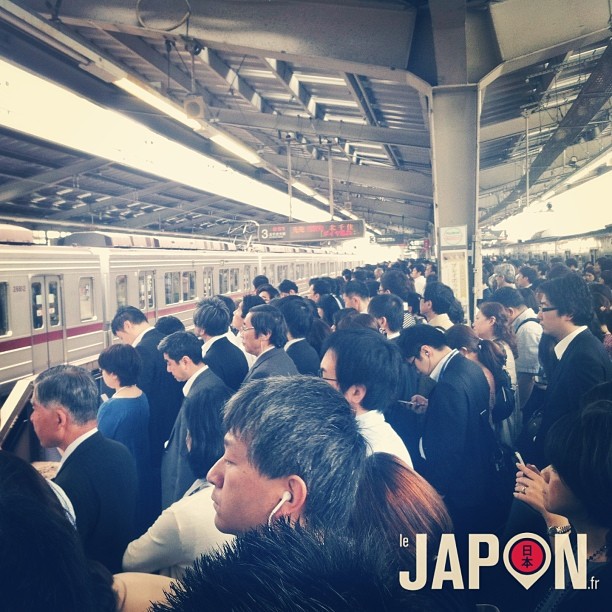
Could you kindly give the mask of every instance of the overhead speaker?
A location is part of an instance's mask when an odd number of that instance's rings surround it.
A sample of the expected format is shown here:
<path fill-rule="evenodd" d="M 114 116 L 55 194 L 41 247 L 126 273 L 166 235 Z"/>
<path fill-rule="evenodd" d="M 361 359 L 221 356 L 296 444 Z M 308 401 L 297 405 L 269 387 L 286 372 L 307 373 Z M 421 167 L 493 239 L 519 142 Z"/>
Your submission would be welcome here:
<path fill-rule="evenodd" d="M 194 95 L 188 95 L 184 100 L 183 105 L 185 114 L 189 117 L 194 118 L 204 119 L 206 107 L 204 100 L 202 96 Z"/>

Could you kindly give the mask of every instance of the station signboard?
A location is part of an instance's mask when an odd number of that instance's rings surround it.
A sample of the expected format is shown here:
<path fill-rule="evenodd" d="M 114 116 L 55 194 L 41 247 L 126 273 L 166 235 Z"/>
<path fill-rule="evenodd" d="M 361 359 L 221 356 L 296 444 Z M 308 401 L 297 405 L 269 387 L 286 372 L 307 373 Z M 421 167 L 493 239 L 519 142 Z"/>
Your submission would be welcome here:
<path fill-rule="evenodd" d="M 375 243 L 379 244 L 394 245 L 405 245 L 409 243 L 410 237 L 406 235 L 402 234 L 387 234 L 385 235 L 375 236 L 374 239 Z"/>
<path fill-rule="evenodd" d="M 363 219 L 353 221 L 306 223 L 284 223 L 259 225 L 258 230 L 258 237 L 261 242 L 306 242 L 353 239 L 363 237 L 365 233 L 365 227 Z"/>

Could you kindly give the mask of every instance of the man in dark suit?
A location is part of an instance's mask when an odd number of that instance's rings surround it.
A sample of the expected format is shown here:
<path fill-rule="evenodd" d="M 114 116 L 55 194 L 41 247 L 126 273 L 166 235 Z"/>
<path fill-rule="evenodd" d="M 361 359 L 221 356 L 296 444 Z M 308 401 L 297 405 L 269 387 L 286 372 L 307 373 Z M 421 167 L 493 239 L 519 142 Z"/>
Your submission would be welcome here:
<path fill-rule="evenodd" d="M 494 434 L 488 423 L 489 386 L 481 368 L 446 345 L 444 334 L 439 330 L 427 325 L 417 325 L 403 331 L 401 336 L 402 352 L 420 373 L 433 379 L 437 383 L 427 398 L 416 394 L 412 399 L 418 410 L 425 413 L 419 446 L 423 463 L 422 474 L 443 496 L 455 525 L 456 533 L 486 532 L 497 525 L 492 524 L 491 500 L 487 490 L 491 473 L 487 450 Z"/>
<path fill-rule="evenodd" d="M 229 388 L 235 391 L 240 387 L 248 371 L 248 364 L 244 353 L 234 344 L 230 341 L 226 335 L 229 331 L 230 313 L 224 302 L 218 298 L 214 297 L 200 301 L 194 315 L 195 334 L 205 341 L 202 349 L 203 361 Z"/>
<path fill-rule="evenodd" d="M 197 337 L 191 332 L 176 332 L 163 339 L 159 346 L 169 371 L 178 381 L 185 382 L 183 389 L 184 399 L 166 446 L 162 460 L 161 476 L 162 492 L 162 508 L 166 509 L 173 503 L 179 500 L 196 479 L 187 457 L 188 449 L 186 440 L 188 432 L 185 411 L 186 403 L 195 403 L 198 410 L 209 410 L 209 404 L 219 405 L 218 398 L 222 401 L 229 398 L 232 392 L 212 370 L 202 362 L 201 345 Z M 221 425 L 222 414 L 218 413 L 218 429 L 220 436 L 222 431 Z"/>
<path fill-rule="evenodd" d="M 320 363 L 320 359 L 316 350 L 307 342 L 306 337 L 310 332 L 314 316 L 303 297 L 295 295 L 290 295 L 278 301 L 274 304 L 282 314 L 287 325 L 287 335 L 288 341 L 285 346 L 285 350 L 291 358 L 300 374 L 317 376 Z"/>
<path fill-rule="evenodd" d="M 562 415 L 579 410 L 581 396 L 599 383 L 612 381 L 612 364 L 602 344 L 587 328 L 593 317 L 592 303 L 587 284 L 578 274 L 573 273 L 542 283 L 539 290 L 542 294 L 538 316 L 544 332 L 557 340 L 554 349 L 558 362 L 549 381 L 544 401 L 542 423 L 534 441 L 534 456 L 524 458 L 540 467 L 544 467 L 548 464 L 544 452 L 545 438 L 549 429 Z"/>
<path fill-rule="evenodd" d="M 132 306 L 120 307 L 111 323 L 112 332 L 123 342 L 134 347 L 142 359 L 142 367 L 137 384 L 147 396 L 150 409 L 149 429 L 153 468 L 156 476 L 155 481 L 159 484 L 159 471 L 165 442 L 167 441 L 183 399 L 182 383 L 176 381 L 166 369 L 166 365 L 162 355 L 157 348 L 165 336 L 151 325 L 144 313 Z"/>
<path fill-rule="evenodd" d="M 276 307 L 269 305 L 260 305 L 251 309 L 245 318 L 245 322 L 241 330 L 242 339 L 247 352 L 258 357 L 250 369 L 243 384 L 251 380 L 273 376 L 284 376 L 297 375 L 298 371 L 293 361 L 282 348 L 287 340 L 287 327 L 282 314 Z"/>
<path fill-rule="evenodd" d="M 83 368 L 61 365 L 43 372 L 36 380 L 32 402 L 33 407 L 31 421 L 42 446 L 49 448 L 56 447 L 64 452 L 58 472 L 54 480 L 66 493 L 73 505 L 76 517 L 76 525 L 87 556 L 105 565 L 111 573 L 120 571 L 123 552 L 133 536 L 136 500 L 138 490 L 136 468 L 130 452 L 120 443 L 105 438 L 97 431 L 96 418 L 99 402 L 97 386 L 90 374 Z"/>

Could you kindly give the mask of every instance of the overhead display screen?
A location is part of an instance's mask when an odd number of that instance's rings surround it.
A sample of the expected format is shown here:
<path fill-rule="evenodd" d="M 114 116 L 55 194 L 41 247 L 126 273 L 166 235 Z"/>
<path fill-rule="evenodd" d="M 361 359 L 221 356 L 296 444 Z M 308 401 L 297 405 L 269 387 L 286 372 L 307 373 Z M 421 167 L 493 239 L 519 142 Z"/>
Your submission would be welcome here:
<path fill-rule="evenodd" d="M 260 225 L 258 229 L 258 237 L 260 241 L 299 242 L 304 242 L 353 239 L 363 237 L 365 233 L 365 227 L 363 219 L 354 221 L 340 222 L 294 223 Z"/>

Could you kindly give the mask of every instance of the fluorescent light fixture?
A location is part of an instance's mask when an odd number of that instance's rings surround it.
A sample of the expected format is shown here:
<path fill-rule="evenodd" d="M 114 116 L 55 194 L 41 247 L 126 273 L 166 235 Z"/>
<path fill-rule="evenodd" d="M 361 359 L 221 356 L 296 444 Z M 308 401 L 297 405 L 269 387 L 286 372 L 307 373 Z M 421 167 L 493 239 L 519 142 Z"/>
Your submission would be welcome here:
<path fill-rule="evenodd" d="M 329 205 L 329 200 L 323 196 L 318 194 L 314 196 L 314 199 L 318 201 L 327 206 Z"/>
<path fill-rule="evenodd" d="M 223 148 L 255 166 L 262 165 L 263 161 L 256 153 L 235 139 L 225 134 L 219 132 L 211 136 L 210 135 L 210 140 L 214 142 Z"/>
<path fill-rule="evenodd" d="M 299 181 L 294 180 L 292 183 L 293 188 L 298 190 L 311 197 L 315 197 L 318 193 L 316 191 L 307 185 Z"/>
<path fill-rule="evenodd" d="M 67 147 L 157 176 L 277 214 L 287 216 L 289 212 L 288 194 L 249 177 L 212 158 L 172 140 L 121 114 L 101 107 L 70 91 L 23 70 L 0 59 L 0 125 Z M 298 198 L 292 198 L 293 216 L 296 221 L 325 221 L 329 213 Z M 110 198 L 102 197 L 95 200 L 100 202 Z"/>
<path fill-rule="evenodd" d="M 114 81 L 115 85 L 130 94 L 190 128 L 194 130 L 200 128 L 200 123 L 195 119 L 187 116 L 185 112 L 180 108 L 153 91 L 138 84 L 128 78 L 124 77 Z"/>

